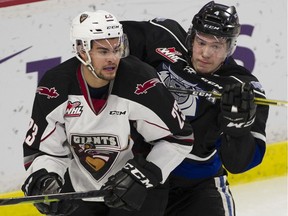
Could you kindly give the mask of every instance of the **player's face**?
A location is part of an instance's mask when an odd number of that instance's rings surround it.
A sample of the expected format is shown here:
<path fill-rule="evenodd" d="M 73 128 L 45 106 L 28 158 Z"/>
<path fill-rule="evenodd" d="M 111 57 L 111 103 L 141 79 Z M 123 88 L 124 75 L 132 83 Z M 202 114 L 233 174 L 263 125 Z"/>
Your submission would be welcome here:
<path fill-rule="evenodd" d="M 214 72 L 221 66 L 228 54 L 227 47 L 226 39 L 213 36 L 214 35 L 209 35 L 201 33 L 196 33 L 192 46 L 192 52 L 193 54 L 191 58 L 192 64 L 195 70 L 199 73 L 210 74 Z"/>
<path fill-rule="evenodd" d="M 92 64 L 98 77 L 104 80 L 109 81 L 114 79 L 115 78 L 119 63 L 121 58 L 122 52 L 122 44 L 120 40 L 120 38 L 113 38 L 111 39 L 105 39 L 97 40 L 93 41 L 92 49 L 89 52 L 91 59 Z"/>

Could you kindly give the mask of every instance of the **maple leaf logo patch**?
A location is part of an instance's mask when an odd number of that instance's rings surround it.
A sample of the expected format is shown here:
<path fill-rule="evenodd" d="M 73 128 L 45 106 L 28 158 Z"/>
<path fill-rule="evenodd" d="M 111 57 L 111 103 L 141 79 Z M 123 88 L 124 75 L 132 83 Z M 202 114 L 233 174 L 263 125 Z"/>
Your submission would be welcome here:
<path fill-rule="evenodd" d="M 55 98 L 56 98 L 60 95 L 57 93 L 57 89 L 56 91 L 55 87 L 50 88 L 42 86 L 40 86 L 38 87 L 36 92 L 41 95 L 46 95 L 48 99 Z"/>
<path fill-rule="evenodd" d="M 134 93 L 138 95 L 142 94 L 146 94 L 148 92 L 146 91 L 152 88 L 158 83 L 160 83 L 160 80 L 156 78 L 152 78 L 154 79 L 151 79 L 147 81 L 142 84 L 137 84 L 137 85 L 136 89 Z"/>

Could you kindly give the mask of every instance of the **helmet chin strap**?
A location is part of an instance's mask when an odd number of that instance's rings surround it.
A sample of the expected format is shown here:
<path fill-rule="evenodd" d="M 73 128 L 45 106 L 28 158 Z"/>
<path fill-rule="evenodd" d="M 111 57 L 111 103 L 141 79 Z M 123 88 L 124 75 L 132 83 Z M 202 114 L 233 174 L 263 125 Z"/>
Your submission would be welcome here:
<path fill-rule="evenodd" d="M 94 68 L 91 63 L 91 61 L 89 62 L 90 61 L 86 61 L 85 65 L 89 70 L 95 78 L 100 79 L 101 79 L 96 73 Z"/>
<path fill-rule="evenodd" d="M 96 73 L 94 68 L 92 64 L 91 63 L 91 58 L 88 52 L 85 50 L 85 53 L 87 57 L 88 58 L 86 62 L 81 58 L 79 54 L 75 56 L 88 68 L 88 69 L 92 74 L 95 78 L 100 79 L 101 79 Z"/>

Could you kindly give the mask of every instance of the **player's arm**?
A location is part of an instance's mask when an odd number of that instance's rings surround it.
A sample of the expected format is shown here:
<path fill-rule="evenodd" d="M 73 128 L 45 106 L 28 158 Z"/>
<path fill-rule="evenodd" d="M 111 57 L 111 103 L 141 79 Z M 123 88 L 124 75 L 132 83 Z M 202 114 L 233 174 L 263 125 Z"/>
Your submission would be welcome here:
<path fill-rule="evenodd" d="M 222 112 L 220 116 L 220 120 L 223 132 L 222 137 L 222 142 L 220 148 L 220 153 L 222 161 L 226 169 L 232 173 L 240 173 L 245 171 L 260 164 L 264 156 L 266 145 L 265 128 L 268 115 L 268 107 L 260 105 L 256 106 L 254 102 L 255 90 L 253 86 L 248 83 L 230 85 L 225 87 L 221 100 L 221 108 Z"/>
<path fill-rule="evenodd" d="M 149 23 L 146 21 L 121 21 L 120 23 L 122 24 L 124 33 L 126 34 L 129 44 L 129 46 L 130 54 L 133 55 L 142 60 L 145 61 L 147 57 L 147 53 L 146 46 L 147 37 Z"/>
<path fill-rule="evenodd" d="M 134 126 L 139 134 L 149 143 L 153 142 L 153 148 L 145 159 L 140 154 L 128 161 L 122 170 L 110 177 L 104 188 L 112 190 L 112 193 L 104 198 L 106 205 L 112 207 L 121 208 L 129 210 L 139 210 L 146 198 L 147 191 L 164 182 L 172 170 L 182 162 L 192 149 L 193 139 L 192 129 L 189 124 L 185 124 L 185 117 L 182 113 L 173 97 L 162 83 L 159 82 L 145 94 L 142 98 L 146 98 L 150 102 L 145 105 L 138 103 L 132 105 L 136 106 L 130 114 L 130 118 L 135 120 Z M 140 114 L 138 110 L 142 110 Z"/>
<path fill-rule="evenodd" d="M 145 159 L 141 154 L 135 155 L 133 159 L 128 160 L 125 166 L 118 172 L 115 175 L 111 176 L 103 188 L 112 192 L 109 195 L 105 196 L 104 200 L 107 205 L 114 208 L 119 208 L 129 210 L 139 210 L 146 199 L 147 191 L 154 188 L 158 185 L 164 182 L 172 170 L 182 162 L 192 149 L 191 144 L 192 143 L 191 136 L 181 136 L 182 138 L 171 136 L 169 136 L 154 142 L 154 147 Z"/>
<path fill-rule="evenodd" d="M 70 161 L 69 154 L 69 146 L 66 139 L 63 116 L 66 108 L 67 92 L 65 92 L 65 83 L 69 82 L 67 78 L 63 83 L 63 79 L 47 72 L 38 85 L 34 101 L 31 119 L 24 143 L 23 144 L 25 168 L 27 171 L 28 176 L 21 189 L 26 196 L 59 193 L 63 185 L 64 174 Z M 56 215 L 60 214 L 65 215 L 75 210 L 76 206 L 69 202 L 61 201 L 58 203 L 39 203 L 35 204 L 36 208 L 43 214 L 51 214 Z"/>
<path fill-rule="evenodd" d="M 148 21 L 122 21 L 121 24 L 123 25 L 124 33 L 127 35 L 129 43 L 130 53 L 145 62 L 156 68 L 163 62 L 175 63 L 174 58 L 183 57 L 187 51 L 185 44 L 186 32 L 176 20 L 158 18 Z"/>
<path fill-rule="evenodd" d="M 162 175 L 162 183 L 166 180 L 171 171 L 175 169 L 191 151 L 193 146 L 194 136 L 191 125 L 187 122 L 185 116 L 180 109 L 178 104 L 172 95 L 162 83 L 158 83 L 155 87 L 154 91 L 149 92 L 153 105 L 148 105 L 147 110 L 148 115 L 145 115 L 146 119 L 139 119 L 136 123 L 136 130 L 144 137 L 145 141 L 151 142 L 153 143 L 153 147 L 146 159 L 160 168 Z"/>
<path fill-rule="evenodd" d="M 66 169 L 68 159 L 69 149 L 66 139 L 64 124 L 64 115 L 66 107 L 67 93 L 63 89 L 63 84 L 69 82 L 58 77 L 53 74 L 52 75 L 47 72 L 39 84 L 37 88 L 34 100 L 31 119 L 29 125 L 23 145 L 25 169 L 30 173 L 34 172 L 44 167 L 46 168 L 48 172 L 53 172 L 57 173 L 61 176 L 63 176 Z"/>

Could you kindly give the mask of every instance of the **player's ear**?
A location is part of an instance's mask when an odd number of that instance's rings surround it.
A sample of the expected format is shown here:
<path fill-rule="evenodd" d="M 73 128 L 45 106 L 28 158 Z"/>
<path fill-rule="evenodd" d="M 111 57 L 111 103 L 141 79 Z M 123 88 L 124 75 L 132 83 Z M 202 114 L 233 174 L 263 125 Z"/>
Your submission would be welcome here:
<path fill-rule="evenodd" d="M 85 61 L 89 60 L 88 59 L 87 54 L 82 50 L 78 52 L 78 55 Z"/>
<path fill-rule="evenodd" d="M 86 59 L 83 57 L 87 56 L 85 54 L 85 52 L 81 51 L 80 50 L 79 55 L 82 59 Z"/>

